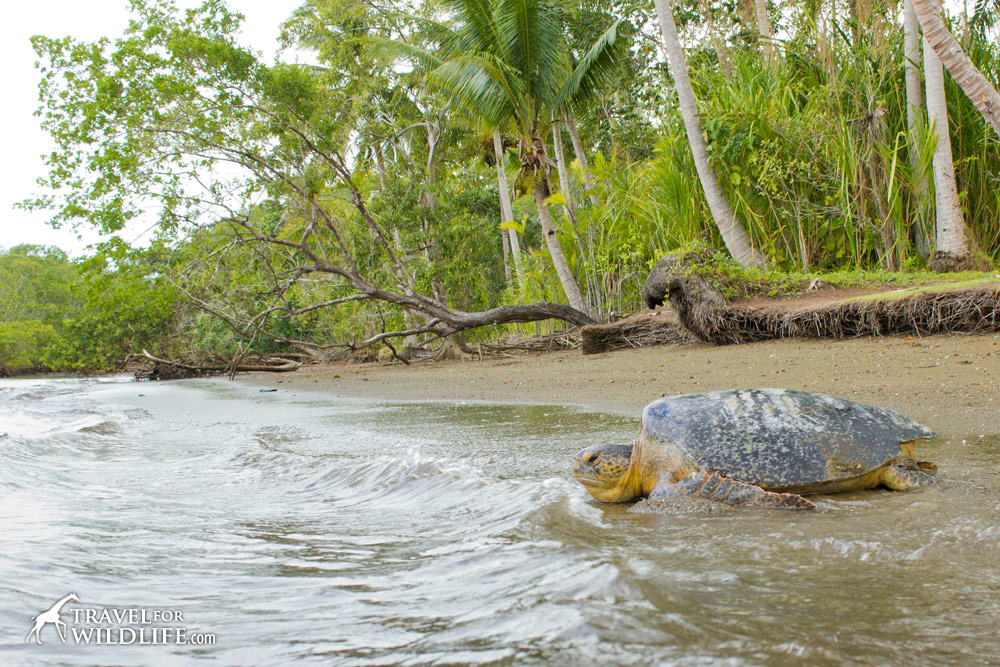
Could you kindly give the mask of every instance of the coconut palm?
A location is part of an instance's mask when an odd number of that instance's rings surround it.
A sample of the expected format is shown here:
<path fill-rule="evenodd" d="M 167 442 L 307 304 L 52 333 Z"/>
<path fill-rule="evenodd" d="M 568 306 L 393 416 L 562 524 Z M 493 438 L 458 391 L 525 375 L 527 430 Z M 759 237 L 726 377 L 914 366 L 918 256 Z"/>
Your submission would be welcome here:
<path fill-rule="evenodd" d="M 961 267 L 967 260 L 969 253 L 968 235 L 959 199 L 955 178 L 942 64 L 925 38 L 923 48 L 927 110 L 929 121 L 933 126 L 936 137 L 932 166 L 935 187 L 936 251 L 929 266 L 934 269 L 939 266 L 946 271 Z"/>
<path fill-rule="evenodd" d="M 495 132 L 516 132 L 519 139 L 522 166 L 517 181 L 520 191 L 533 193 L 544 237 L 557 274 L 570 305 L 586 313 L 587 306 L 562 250 L 547 201 L 550 193 L 546 171 L 556 163 L 547 156 L 546 143 L 553 119 L 569 106 L 594 94 L 598 84 L 609 78 L 616 53 L 618 21 L 612 25 L 594 42 L 574 68 L 565 38 L 564 16 L 556 0 L 450 0 L 457 23 L 446 49 L 453 55 L 430 73 L 431 79 L 447 90 L 467 114 Z"/>
<path fill-rule="evenodd" d="M 765 57 L 768 61 L 773 61 L 774 57 L 774 51 L 773 34 L 771 28 L 766 4 L 766 0 L 755 0 L 755 12 L 759 34 L 763 43 L 763 49 Z"/>
<path fill-rule="evenodd" d="M 696 102 L 688 74 L 686 62 L 668 0 L 655 0 L 655 6 L 668 59 L 678 96 L 680 110 L 696 167 L 711 213 L 728 250 L 733 258 L 744 266 L 764 266 L 767 261 L 760 251 L 753 247 L 742 220 L 735 213 L 722 190 L 715 172 L 708 160 L 707 149 L 698 115 Z"/>
<path fill-rule="evenodd" d="M 921 173 L 917 131 L 916 126 L 924 108 L 924 97 L 921 83 L 920 64 L 921 59 L 919 27 L 911 0 L 904 0 L 904 61 L 907 121 L 910 165 L 915 181 L 915 194 L 917 201 L 918 219 L 915 226 L 913 235 L 919 254 L 925 257 L 930 254 L 930 246 L 927 236 L 927 226 L 924 219 L 927 208 L 925 201 L 930 190 L 928 177 Z"/>
<path fill-rule="evenodd" d="M 507 180 L 505 167 L 506 161 L 502 138 L 495 131 L 492 135 L 492 143 L 494 151 L 495 167 L 497 172 L 499 197 L 501 208 L 502 224 L 512 225 L 514 221 L 512 204 Z M 523 271 L 520 247 L 516 229 L 507 226 L 502 231 L 512 254 L 516 277 L 520 286 L 523 279 Z"/>

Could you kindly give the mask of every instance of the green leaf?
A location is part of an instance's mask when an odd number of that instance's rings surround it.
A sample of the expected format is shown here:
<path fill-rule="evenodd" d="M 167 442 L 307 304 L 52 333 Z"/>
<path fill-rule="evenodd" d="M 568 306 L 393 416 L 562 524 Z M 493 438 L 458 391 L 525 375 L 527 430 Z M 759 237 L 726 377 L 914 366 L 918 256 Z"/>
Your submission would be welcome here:
<path fill-rule="evenodd" d="M 500 229 L 505 230 L 512 229 L 517 232 L 522 233 L 524 232 L 525 226 L 523 223 L 519 223 L 512 221 L 505 221 L 507 222 L 502 222 L 499 226 Z"/>

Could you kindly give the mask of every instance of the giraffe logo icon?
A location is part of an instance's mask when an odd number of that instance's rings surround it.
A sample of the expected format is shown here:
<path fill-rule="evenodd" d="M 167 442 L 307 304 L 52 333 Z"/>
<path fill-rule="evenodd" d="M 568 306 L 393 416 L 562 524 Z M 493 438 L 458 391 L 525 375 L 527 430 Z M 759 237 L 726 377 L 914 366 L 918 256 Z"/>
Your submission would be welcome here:
<path fill-rule="evenodd" d="M 36 639 L 36 643 L 41 644 L 40 631 L 46 624 L 51 623 L 55 625 L 58 634 L 61 640 L 65 643 L 66 639 L 65 628 L 67 627 L 66 623 L 61 620 L 60 613 L 62 607 L 70 601 L 79 602 L 78 596 L 74 593 L 70 593 L 54 604 L 47 610 L 32 618 L 34 624 L 25 639 L 25 643 L 29 642 L 33 633 Z"/>

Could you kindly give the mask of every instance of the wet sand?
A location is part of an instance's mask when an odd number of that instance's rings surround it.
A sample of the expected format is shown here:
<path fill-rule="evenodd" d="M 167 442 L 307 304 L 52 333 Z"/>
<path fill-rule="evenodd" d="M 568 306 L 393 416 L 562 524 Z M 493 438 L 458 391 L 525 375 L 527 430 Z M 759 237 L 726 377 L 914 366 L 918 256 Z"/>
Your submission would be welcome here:
<path fill-rule="evenodd" d="M 720 347 L 704 344 L 625 350 L 585 356 L 578 351 L 549 353 L 527 356 L 400 364 L 332 364 L 306 367 L 290 374 L 255 373 L 241 376 L 240 382 L 285 391 L 318 391 L 340 396 L 409 400 L 459 400 L 546 403 L 572 405 L 638 417 L 643 406 L 660 396 L 742 387 L 776 387 L 814 391 L 831 394 L 900 411 L 948 436 L 1000 435 L 1000 335 L 989 334 L 844 340 L 789 340 Z"/>

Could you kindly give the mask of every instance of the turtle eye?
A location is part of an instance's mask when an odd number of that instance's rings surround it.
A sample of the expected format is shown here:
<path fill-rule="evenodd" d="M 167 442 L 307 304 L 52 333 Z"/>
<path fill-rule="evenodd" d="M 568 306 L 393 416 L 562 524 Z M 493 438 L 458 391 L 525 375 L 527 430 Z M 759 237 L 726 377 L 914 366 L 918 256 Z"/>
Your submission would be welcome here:
<path fill-rule="evenodd" d="M 599 458 L 599 453 L 590 453 L 585 459 L 585 463 L 589 465 L 593 465 Z"/>

